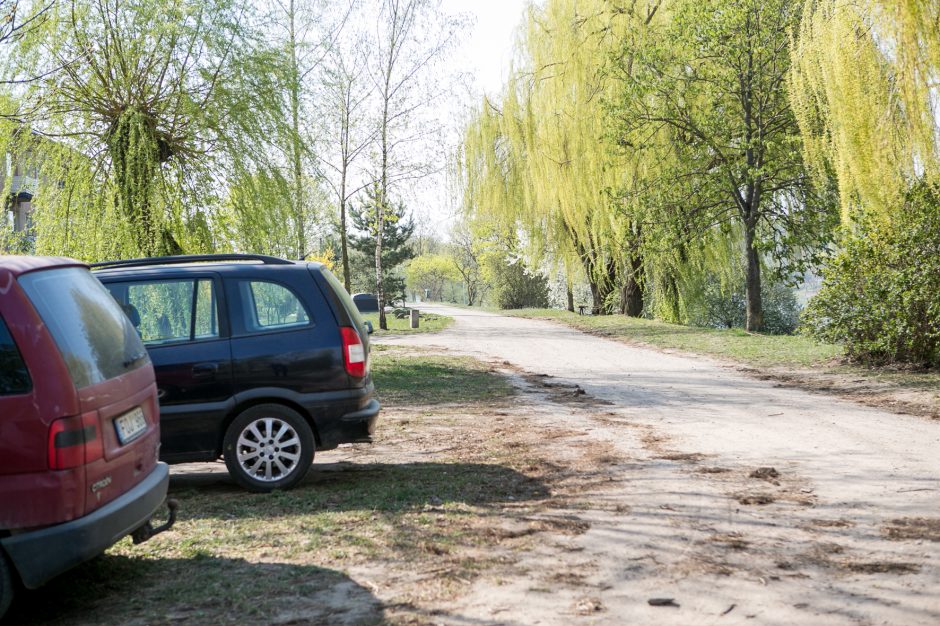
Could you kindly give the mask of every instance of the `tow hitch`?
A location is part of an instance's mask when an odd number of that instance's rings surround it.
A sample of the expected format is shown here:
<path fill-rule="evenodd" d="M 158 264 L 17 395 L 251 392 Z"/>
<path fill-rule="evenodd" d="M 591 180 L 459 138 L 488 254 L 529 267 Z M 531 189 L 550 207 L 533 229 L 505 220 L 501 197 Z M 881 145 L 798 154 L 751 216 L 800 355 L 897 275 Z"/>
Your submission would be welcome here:
<path fill-rule="evenodd" d="M 167 520 L 164 524 L 154 527 L 149 520 L 142 526 L 130 533 L 134 544 L 140 544 L 161 533 L 171 528 L 174 524 L 176 520 L 176 513 L 179 507 L 178 502 L 174 499 L 169 499 L 166 503 L 168 511 L 168 516 Z"/>

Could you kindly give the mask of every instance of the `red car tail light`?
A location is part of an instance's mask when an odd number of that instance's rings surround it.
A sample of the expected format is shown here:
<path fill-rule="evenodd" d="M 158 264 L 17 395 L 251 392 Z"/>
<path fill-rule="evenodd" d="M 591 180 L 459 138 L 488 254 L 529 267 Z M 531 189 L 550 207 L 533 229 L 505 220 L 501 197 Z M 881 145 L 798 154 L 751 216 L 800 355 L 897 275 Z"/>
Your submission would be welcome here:
<path fill-rule="evenodd" d="M 54 421 L 50 427 L 48 445 L 48 456 L 50 469 L 61 470 L 78 467 L 99 459 L 103 457 L 103 449 L 102 440 L 99 434 L 97 411 L 92 411 L 79 416 L 64 418 Z"/>
<path fill-rule="evenodd" d="M 345 368 L 348 374 L 354 377 L 363 377 L 366 375 L 367 357 L 364 346 L 358 333 L 354 328 L 348 327 L 340 327 L 343 345 L 343 353 Z"/>

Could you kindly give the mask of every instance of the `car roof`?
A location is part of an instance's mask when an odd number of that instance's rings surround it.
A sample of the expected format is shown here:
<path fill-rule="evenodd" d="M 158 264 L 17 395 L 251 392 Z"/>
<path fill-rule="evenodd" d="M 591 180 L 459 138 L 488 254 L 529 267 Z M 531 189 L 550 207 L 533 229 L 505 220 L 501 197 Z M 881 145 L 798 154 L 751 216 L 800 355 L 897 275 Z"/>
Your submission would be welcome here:
<path fill-rule="evenodd" d="M 5 270 L 15 277 L 27 272 L 43 269 L 48 269 L 60 267 L 88 267 L 85 263 L 70 258 L 64 257 L 25 256 L 15 255 L 0 255 L 0 269 Z"/>
<path fill-rule="evenodd" d="M 95 275 L 104 279 L 130 275 L 139 276 L 159 276 L 170 272 L 177 273 L 197 273 L 209 270 L 222 273 L 239 273 L 247 271 L 270 271 L 276 267 L 280 272 L 287 268 L 312 268 L 320 270 L 324 267 L 322 263 L 311 261 L 293 261 L 258 255 L 192 255 L 190 256 L 162 257 L 99 263 L 92 265 Z"/>

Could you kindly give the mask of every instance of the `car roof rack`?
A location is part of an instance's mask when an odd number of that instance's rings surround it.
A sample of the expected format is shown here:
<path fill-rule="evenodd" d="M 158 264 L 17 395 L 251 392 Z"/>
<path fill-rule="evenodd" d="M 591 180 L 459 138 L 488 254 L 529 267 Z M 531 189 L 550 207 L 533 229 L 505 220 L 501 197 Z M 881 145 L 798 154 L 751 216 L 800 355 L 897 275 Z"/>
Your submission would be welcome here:
<path fill-rule="evenodd" d="M 206 262 L 247 261 L 259 261 L 264 264 L 277 265 L 292 265 L 292 261 L 272 256 L 256 254 L 205 254 L 203 255 L 181 255 L 161 257 L 154 257 L 108 261 L 90 264 L 91 268 L 96 269 L 126 267 L 138 267 Z"/>

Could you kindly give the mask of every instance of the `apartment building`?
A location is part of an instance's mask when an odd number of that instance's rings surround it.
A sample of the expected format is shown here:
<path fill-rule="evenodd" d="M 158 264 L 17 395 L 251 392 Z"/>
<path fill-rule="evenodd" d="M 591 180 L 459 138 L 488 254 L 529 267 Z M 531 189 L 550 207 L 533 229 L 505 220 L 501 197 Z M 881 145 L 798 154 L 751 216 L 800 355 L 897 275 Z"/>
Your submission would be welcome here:
<path fill-rule="evenodd" d="M 12 226 L 14 232 L 23 233 L 27 231 L 31 224 L 32 201 L 37 189 L 39 181 L 37 169 L 28 153 L 23 157 L 15 158 L 10 155 L 0 155 L 0 199 L 2 199 L 3 215 L 1 223 Z"/>

